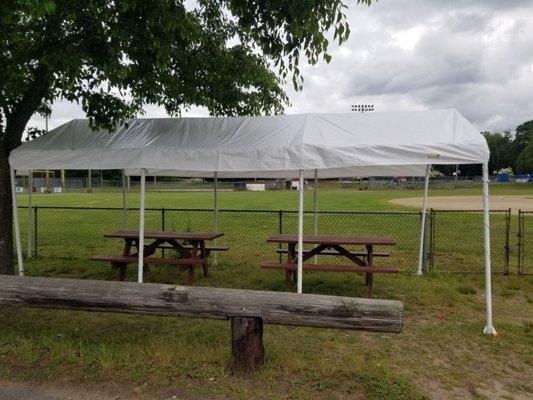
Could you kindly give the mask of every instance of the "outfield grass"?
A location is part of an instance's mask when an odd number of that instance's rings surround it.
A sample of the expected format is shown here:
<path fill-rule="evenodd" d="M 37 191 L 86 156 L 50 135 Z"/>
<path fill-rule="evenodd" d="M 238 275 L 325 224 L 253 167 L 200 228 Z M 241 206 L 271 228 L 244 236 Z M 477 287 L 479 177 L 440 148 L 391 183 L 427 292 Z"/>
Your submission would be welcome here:
<path fill-rule="evenodd" d="M 319 208 L 323 210 L 413 210 L 413 208 L 390 203 L 389 200 L 402 197 L 415 197 L 423 195 L 423 191 L 418 189 L 408 190 L 347 190 L 331 189 L 326 183 L 323 189 L 319 189 Z M 244 192 L 222 191 L 219 194 L 219 208 L 283 209 L 290 210 L 297 210 L 298 193 L 293 191 Z M 120 190 L 109 189 L 100 190 L 96 188 L 92 193 L 75 192 L 59 194 L 33 194 L 33 204 L 40 206 L 118 207 L 122 207 L 122 194 Z M 149 190 L 146 196 L 146 207 L 161 208 L 213 208 L 213 192 L 174 192 Z M 507 194 L 522 195 L 533 195 L 533 185 L 517 184 L 491 184 L 491 195 L 503 195 Z M 473 184 L 465 188 L 455 189 L 430 189 L 429 196 L 481 195 L 481 185 Z M 130 207 L 139 207 L 139 191 L 132 190 L 128 196 L 128 203 Z M 309 210 L 313 209 L 313 191 L 307 191 L 304 198 L 304 207 Z M 18 205 L 27 205 L 28 195 L 18 195 Z"/>
<path fill-rule="evenodd" d="M 483 335 L 484 319 L 483 277 L 479 275 L 446 275 L 434 273 L 418 278 L 409 270 L 397 276 L 377 276 L 375 282 L 375 297 L 404 301 L 406 311 L 405 330 L 399 335 L 276 326 L 265 326 L 266 364 L 253 379 L 233 378 L 228 373 L 230 343 L 229 322 L 194 319 L 138 316 L 0 307 L 0 377 L 4 379 L 40 382 L 45 385 L 69 385 L 75 387 L 89 387 L 121 394 L 122 398 L 176 398 L 287 399 L 367 399 L 480 398 L 525 399 L 533 396 L 533 281 L 532 277 L 494 276 L 494 318 L 499 335 L 494 338 Z M 211 277 L 206 279 L 198 275 L 197 285 L 283 291 L 284 279 L 280 272 L 260 270 L 255 262 L 221 260 L 221 265 L 211 268 Z M 320 204 L 323 209 L 408 210 L 388 203 L 389 198 L 418 196 L 418 191 L 335 191 L 323 189 L 320 193 Z M 30 275 L 106 279 L 114 279 L 113 271 L 105 264 L 88 262 L 83 259 L 39 258 L 28 262 L 27 269 Z M 361 277 L 348 274 L 307 274 L 303 283 L 305 292 L 363 297 L 366 291 Z M 284 192 L 254 193 L 220 192 L 221 208 L 296 208 L 296 193 Z M 121 206 L 121 193 L 92 193 L 88 194 L 38 195 L 33 198 L 38 205 Z M 147 194 L 150 207 L 211 207 L 212 193 L 152 193 Z M 170 267 L 152 267 L 145 280 L 153 282 L 183 283 L 186 274 Z M 255 220 L 236 220 L 235 240 L 243 241 L 255 231 L 266 237 L 272 229 Z M 55 221 L 67 242 L 87 220 L 71 220 L 67 214 Z M 391 232 L 417 238 L 415 225 L 395 223 Z M 530 188 L 494 185 L 493 194 L 520 194 Z M 477 188 L 435 191 L 435 195 L 478 194 Z M 331 229 L 348 229 L 355 221 L 341 218 L 333 220 Z M 476 225 L 470 222 L 462 227 L 464 238 L 472 238 Z M 108 228 L 109 215 L 99 213 L 93 222 Z M 459 255 L 465 253 L 466 239 L 452 244 Z M 260 256 L 274 253 L 271 246 L 254 250 Z M 79 244 L 78 253 L 95 251 Z M 135 270 L 128 271 L 128 280 L 135 280 Z M 416 245 L 404 244 L 406 251 L 416 250 Z M 138 197 L 131 193 L 130 204 L 135 205 Z M 203 223 L 209 228 L 210 220 L 207 213 Z M 61 238 L 50 237 L 51 243 Z"/>

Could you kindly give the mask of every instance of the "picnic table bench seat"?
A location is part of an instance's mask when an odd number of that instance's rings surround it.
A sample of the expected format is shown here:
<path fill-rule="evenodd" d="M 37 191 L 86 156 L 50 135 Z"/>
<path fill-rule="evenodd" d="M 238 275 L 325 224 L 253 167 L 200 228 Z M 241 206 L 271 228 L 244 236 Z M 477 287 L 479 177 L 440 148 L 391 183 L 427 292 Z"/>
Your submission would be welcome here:
<path fill-rule="evenodd" d="M 336 264 L 303 264 L 303 271 L 315 271 L 338 272 L 365 273 L 398 273 L 401 271 L 395 268 L 368 266 L 360 266 Z M 285 263 L 278 263 L 262 263 L 260 267 L 266 269 L 289 270 L 293 271 L 297 270 L 297 264 L 293 263 L 289 264 Z"/>
<path fill-rule="evenodd" d="M 126 269 L 129 264 L 136 264 L 139 258 L 135 255 L 97 255 L 90 258 L 93 261 L 103 261 L 110 262 L 113 267 L 117 268 L 118 272 L 118 279 L 122 281 L 125 279 Z M 150 256 L 142 258 L 146 267 L 150 264 L 161 265 L 177 265 L 193 267 L 195 265 L 205 265 L 207 258 L 168 258 L 148 257 Z"/>
<path fill-rule="evenodd" d="M 155 257 L 144 257 L 143 259 L 145 264 L 178 265 L 198 265 L 202 264 L 208 260 L 205 258 L 176 258 L 166 259 Z M 107 255 L 97 255 L 90 258 L 94 261 L 108 261 L 114 263 L 125 263 L 130 264 L 138 262 L 138 257 L 134 255 L 125 256 Z"/>

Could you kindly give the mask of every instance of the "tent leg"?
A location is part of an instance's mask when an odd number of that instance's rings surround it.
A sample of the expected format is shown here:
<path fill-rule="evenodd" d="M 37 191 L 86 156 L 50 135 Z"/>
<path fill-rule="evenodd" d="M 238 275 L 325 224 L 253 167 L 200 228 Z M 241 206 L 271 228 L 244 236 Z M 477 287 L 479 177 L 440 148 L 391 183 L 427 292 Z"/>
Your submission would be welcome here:
<path fill-rule="evenodd" d="M 314 224 L 313 229 L 314 235 L 318 235 L 318 169 L 314 169 L 314 191 L 313 195 L 314 213 Z M 316 255 L 314 258 L 314 262 L 315 266 L 318 263 L 318 259 Z"/>
<path fill-rule="evenodd" d="M 427 205 L 427 200 L 429 184 L 429 178 L 431 166 L 429 163 L 426 167 L 423 202 L 421 212 L 421 223 L 420 238 L 419 255 L 419 259 L 417 271 L 417 275 L 423 275 L 424 252 L 425 246 L 424 247 L 426 225 Z"/>
<path fill-rule="evenodd" d="M 32 199 L 33 177 L 33 171 L 29 169 L 28 174 L 28 204 L 27 227 L 27 257 L 32 259 L 32 241 L 33 237 L 32 226 L 33 228 L 32 219 Z"/>
<path fill-rule="evenodd" d="M 22 256 L 21 240 L 20 233 L 20 228 L 19 223 L 17 202 L 16 195 L 16 188 L 15 171 L 11 166 L 10 171 L 11 189 L 13 212 L 13 220 L 15 232 L 16 247 L 17 255 L 18 268 L 20 276 L 24 276 L 24 268 Z"/>
<path fill-rule="evenodd" d="M 214 209 L 213 230 L 214 232 L 218 232 L 219 228 L 219 222 L 218 217 L 219 219 L 218 198 L 218 172 L 214 171 Z M 213 265 L 217 266 L 218 265 L 217 256 L 217 251 L 213 251 Z M 218 243 L 218 239 L 214 239 L 214 246 L 216 247 Z"/>
<path fill-rule="evenodd" d="M 145 214 L 145 193 L 146 175 L 146 171 L 143 167 L 141 170 L 141 192 L 140 207 L 139 230 L 138 253 L 138 282 L 141 283 L 143 282 L 143 273 L 144 251 L 144 236 Z"/>
<path fill-rule="evenodd" d="M 127 230 L 128 224 L 128 213 L 127 198 L 126 177 L 125 170 L 122 170 L 122 190 L 123 210 L 123 228 Z"/>
<path fill-rule="evenodd" d="M 304 177 L 303 170 L 299 170 L 299 190 L 298 223 L 298 236 L 297 259 L 297 293 L 302 293 L 303 263 L 303 210 L 304 202 L 303 204 L 304 196 Z"/>
<path fill-rule="evenodd" d="M 484 235 L 484 247 L 485 269 L 485 289 L 486 311 L 486 325 L 484 329 L 484 334 L 498 335 L 494 327 L 493 328 L 492 313 L 492 302 L 491 279 L 491 261 L 490 238 L 490 227 L 489 214 L 490 210 L 489 203 L 489 183 L 488 164 L 484 163 L 482 167 L 483 169 L 483 213 Z"/>

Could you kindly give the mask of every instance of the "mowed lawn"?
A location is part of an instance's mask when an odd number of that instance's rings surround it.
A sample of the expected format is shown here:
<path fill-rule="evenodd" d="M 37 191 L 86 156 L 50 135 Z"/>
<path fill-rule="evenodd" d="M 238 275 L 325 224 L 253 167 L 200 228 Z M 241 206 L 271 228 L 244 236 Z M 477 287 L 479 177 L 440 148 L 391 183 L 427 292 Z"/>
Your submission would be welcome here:
<path fill-rule="evenodd" d="M 419 189 L 389 190 L 352 190 L 332 188 L 330 184 L 325 183 L 319 187 L 318 203 L 321 210 L 413 210 L 413 208 L 397 205 L 388 201 L 394 198 L 423 196 L 423 191 Z M 297 209 L 298 199 L 297 191 L 284 191 L 253 192 L 237 191 L 219 191 L 219 208 L 270 209 L 280 209 L 293 210 Z M 61 194 L 43 194 L 39 193 L 33 195 L 33 205 L 42 206 L 110 207 L 122 207 L 122 190 L 94 188 L 92 193 L 81 192 L 78 190 Z M 208 191 L 197 192 L 189 191 L 175 191 L 161 190 L 149 187 L 146 197 L 146 208 L 213 208 L 213 193 Z M 492 195 L 533 195 L 533 185 L 521 184 L 491 184 L 490 190 Z M 481 184 L 472 184 L 464 188 L 452 189 L 430 188 L 429 196 L 459 196 L 477 195 L 481 196 Z M 137 187 L 128 193 L 128 206 L 133 207 L 139 207 L 139 191 Z M 304 194 L 304 207 L 309 210 L 313 210 L 313 193 L 311 189 Z M 28 195 L 18 195 L 18 205 L 28 205 Z"/>
<path fill-rule="evenodd" d="M 489 337 L 482 334 L 484 323 L 483 275 L 430 274 L 419 278 L 408 269 L 398 276 L 378 276 L 375 280 L 375 297 L 404 301 L 406 317 L 404 332 L 396 335 L 266 325 L 264 335 L 267 361 L 253 378 L 243 379 L 229 376 L 230 332 L 229 322 L 194 319 L 140 316 L 0 307 L 0 375 L 3 380 L 37 382 L 45 386 L 66 386 L 109 393 L 110 398 L 119 398 L 240 399 L 396 399 L 449 398 L 528 399 L 533 395 L 533 279 L 529 276 L 494 276 L 494 314 L 498 337 Z M 252 262 L 224 261 L 211 268 L 211 277 L 206 279 L 197 274 L 197 285 L 283 291 L 283 273 L 261 270 Z M 320 208 L 331 210 L 413 210 L 388 203 L 389 198 L 420 196 L 419 190 L 387 191 L 332 190 L 325 188 L 320 191 Z M 109 265 L 88 262 L 81 258 L 39 258 L 28 262 L 28 274 L 93 279 L 115 279 Z M 220 192 L 220 208 L 296 209 L 297 193 L 284 192 Z M 303 286 L 306 292 L 347 296 L 364 296 L 363 277 L 344 274 L 321 274 L 306 275 Z M 91 194 L 35 195 L 33 204 L 104 207 L 121 207 L 121 192 L 96 192 Z M 147 207 L 179 207 L 212 208 L 212 192 L 149 192 L 147 198 Z M 145 280 L 154 282 L 182 283 L 186 274 L 169 267 L 152 267 Z M 492 194 L 533 194 L 529 186 L 492 185 Z M 407 252 L 416 250 L 417 232 L 414 226 L 400 225 L 395 232 L 413 236 L 413 242 L 405 245 Z M 434 195 L 479 195 L 479 187 L 465 189 L 432 191 Z M 78 222 L 69 222 L 66 218 L 55 221 L 66 230 L 66 241 Z M 253 235 L 254 221 L 238 221 L 245 227 L 243 235 Z M 132 208 L 138 204 L 138 193 L 131 192 L 128 200 Z M 306 208 L 312 209 L 312 192 L 306 192 Z M 476 239 L 465 228 L 464 241 Z M 343 220 L 337 220 L 339 229 L 344 229 Z M 132 268 L 127 279 L 136 279 Z M 19 196 L 23 205 L 28 196 Z"/>

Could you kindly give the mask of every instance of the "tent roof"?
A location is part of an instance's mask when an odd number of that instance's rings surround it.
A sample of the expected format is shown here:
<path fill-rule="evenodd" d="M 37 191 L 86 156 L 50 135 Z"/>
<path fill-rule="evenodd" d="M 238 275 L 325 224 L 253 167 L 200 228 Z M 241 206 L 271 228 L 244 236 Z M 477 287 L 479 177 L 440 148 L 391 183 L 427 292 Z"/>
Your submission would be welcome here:
<path fill-rule="evenodd" d="M 52 169 L 123 169 L 134 176 L 144 167 L 151 175 L 165 175 L 209 177 L 217 170 L 219 177 L 294 177 L 301 168 L 311 177 L 314 169 L 319 169 L 319 177 L 366 176 L 394 176 L 423 175 L 425 164 L 463 164 L 487 162 L 489 157 L 488 145 L 480 132 L 455 110 L 433 110 L 410 112 L 384 112 L 333 114 L 305 114 L 247 117 L 132 119 L 112 133 L 90 130 L 88 120 L 73 120 L 52 130 L 46 135 L 21 145 L 10 154 L 10 163 L 17 170 L 45 168 Z"/>

